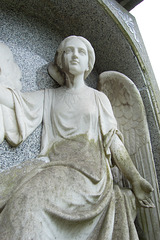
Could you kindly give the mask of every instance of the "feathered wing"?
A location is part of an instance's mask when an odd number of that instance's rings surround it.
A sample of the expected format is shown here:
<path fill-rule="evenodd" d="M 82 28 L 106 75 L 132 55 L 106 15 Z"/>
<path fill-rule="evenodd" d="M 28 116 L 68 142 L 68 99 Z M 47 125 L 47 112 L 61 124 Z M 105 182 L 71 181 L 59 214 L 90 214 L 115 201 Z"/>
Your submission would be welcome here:
<path fill-rule="evenodd" d="M 124 137 L 124 144 L 130 155 L 133 162 L 140 173 L 144 178 L 150 182 L 154 189 L 154 191 L 152 194 L 152 198 L 155 205 L 155 209 L 146 209 L 142 208 L 139 210 L 138 217 L 139 222 L 146 236 L 146 239 L 155 240 L 160 239 L 160 217 L 159 194 L 157 180 L 151 146 L 149 132 L 147 122 L 146 115 L 143 103 L 139 92 L 134 83 L 126 76 L 118 72 L 112 71 L 107 71 L 100 74 L 99 78 L 99 82 L 98 89 L 106 94 L 110 101 L 117 121 L 119 130 L 121 131 Z"/>

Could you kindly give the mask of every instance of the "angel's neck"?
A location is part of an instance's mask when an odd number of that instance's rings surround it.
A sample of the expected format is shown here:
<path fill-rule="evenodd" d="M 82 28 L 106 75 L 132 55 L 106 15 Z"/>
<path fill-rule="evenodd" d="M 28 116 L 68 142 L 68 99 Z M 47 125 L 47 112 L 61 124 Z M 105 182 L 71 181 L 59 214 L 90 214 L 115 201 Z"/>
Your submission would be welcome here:
<path fill-rule="evenodd" d="M 74 89 L 79 89 L 85 86 L 84 78 L 84 74 L 82 74 L 74 76 L 72 75 L 73 76 L 69 75 L 71 76 L 67 75 L 66 78 L 66 87 Z"/>

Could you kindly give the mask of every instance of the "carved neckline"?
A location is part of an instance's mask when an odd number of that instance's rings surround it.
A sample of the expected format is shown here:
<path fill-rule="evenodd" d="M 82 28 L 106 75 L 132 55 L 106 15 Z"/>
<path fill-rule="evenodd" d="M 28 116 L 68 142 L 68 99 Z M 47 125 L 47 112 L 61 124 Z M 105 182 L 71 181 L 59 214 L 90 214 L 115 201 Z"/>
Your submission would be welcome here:
<path fill-rule="evenodd" d="M 90 87 L 89 87 L 86 85 L 85 85 L 82 87 L 77 89 L 71 88 L 69 88 L 65 86 L 60 87 L 66 92 L 64 93 L 73 94 L 71 95 L 75 94 L 73 95 L 82 94 L 84 91 L 85 93 L 88 89 L 89 92 Z"/>

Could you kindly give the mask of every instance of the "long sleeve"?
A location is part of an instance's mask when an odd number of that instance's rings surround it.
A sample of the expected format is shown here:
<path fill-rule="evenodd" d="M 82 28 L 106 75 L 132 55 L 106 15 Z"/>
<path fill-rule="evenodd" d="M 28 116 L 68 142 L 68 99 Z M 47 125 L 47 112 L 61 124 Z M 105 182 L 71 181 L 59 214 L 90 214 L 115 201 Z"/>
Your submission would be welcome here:
<path fill-rule="evenodd" d="M 114 116 L 112 108 L 110 103 L 107 97 L 104 93 L 97 91 L 96 92 L 96 98 L 99 111 L 99 121 L 102 137 L 105 138 L 112 130 L 116 130 L 117 128 L 117 122 Z"/>
<path fill-rule="evenodd" d="M 117 122 L 114 116 L 113 110 L 109 100 L 105 94 L 101 92 L 97 91 L 96 92 L 96 96 L 99 112 L 99 121 L 101 133 L 103 144 L 103 146 L 105 150 L 106 155 L 111 165 L 111 157 L 110 148 L 113 138 L 113 137 L 116 133 L 122 141 L 123 139 L 122 135 L 120 132 L 117 127 Z"/>
<path fill-rule="evenodd" d="M 27 93 L 23 93 L 10 89 L 12 92 L 14 104 L 14 109 L 10 109 L 4 106 L 1 106 L 2 113 L 3 117 L 4 131 L 4 136 L 9 143 L 13 146 L 15 146 L 19 144 L 27 138 L 36 128 L 41 123 L 43 114 L 44 91 L 40 91 Z"/>

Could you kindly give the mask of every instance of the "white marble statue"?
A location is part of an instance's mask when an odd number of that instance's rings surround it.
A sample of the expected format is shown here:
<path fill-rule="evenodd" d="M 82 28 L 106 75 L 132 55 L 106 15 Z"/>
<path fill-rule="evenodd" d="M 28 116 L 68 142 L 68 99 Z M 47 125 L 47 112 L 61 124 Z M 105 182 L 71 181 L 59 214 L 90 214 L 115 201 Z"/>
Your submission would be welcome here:
<path fill-rule="evenodd" d="M 10 88 L 21 90 L 22 86 L 21 85 L 20 78 L 21 80 L 21 72 L 19 67 L 16 63 L 13 57 L 13 55 L 11 51 L 7 45 L 2 42 L 0 42 L 0 84 Z"/>
<path fill-rule="evenodd" d="M 12 128 L 9 128 L 6 138 L 10 144 L 17 145 L 24 141 L 43 120 L 41 151 L 37 158 L 45 161 L 28 173 L 21 179 L 12 193 L 0 206 L 0 240 L 49 240 L 53 239 L 62 240 L 134 240 L 139 239 L 134 224 L 136 213 L 137 205 L 148 208 L 154 207 L 149 194 L 153 191 L 152 186 L 140 175 L 133 163 L 122 141 L 122 135 L 118 129 L 111 105 L 106 95 L 87 86 L 84 81 L 93 68 L 95 60 L 95 53 L 90 43 L 82 37 L 70 36 L 62 41 L 55 56 L 55 62 L 50 64 L 48 69 L 49 73 L 61 86 L 55 89 L 47 89 L 35 92 L 26 93 L 0 86 L 0 104 L 14 112 Z M 113 180 L 111 169 L 115 164 L 132 185 L 132 190 L 119 187 Z M 101 84 L 103 89 L 103 83 L 104 76 L 102 76 Z M 118 113 L 121 114 L 121 108 Z"/>
<path fill-rule="evenodd" d="M 21 90 L 21 84 L 20 80 L 21 76 L 21 72 L 19 67 L 14 60 L 13 55 L 11 51 L 8 47 L 7 45 L 2 42 L 0 42 L 0 87 L 4 86 L 10 88 L 14 89 Z M 9 137 L 12 133 L 10 132 L 12 131 L 11 128 L 15 129 L 15 125 L 12 120 L 12 115 L 14 115 L 14 111 L 10 110 L 5 106 L 6 104 L 1 105 L 1 102 L 0 104 L 0 144 L 4 139 L 5 135 Z M 6 102 L 8 101 L 6 100 L 5 100 Z M 4 120 L 5 118 L 5 122 Z"/>

